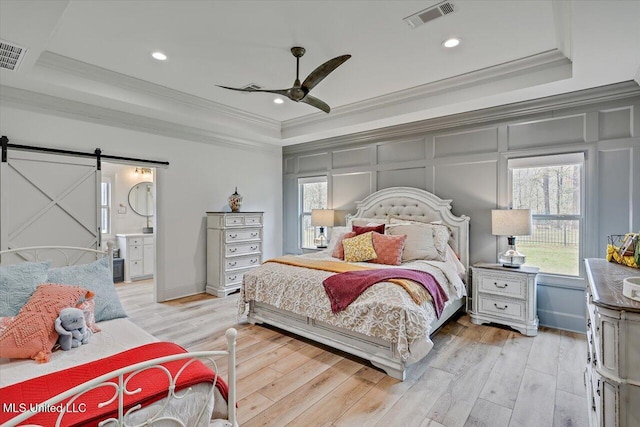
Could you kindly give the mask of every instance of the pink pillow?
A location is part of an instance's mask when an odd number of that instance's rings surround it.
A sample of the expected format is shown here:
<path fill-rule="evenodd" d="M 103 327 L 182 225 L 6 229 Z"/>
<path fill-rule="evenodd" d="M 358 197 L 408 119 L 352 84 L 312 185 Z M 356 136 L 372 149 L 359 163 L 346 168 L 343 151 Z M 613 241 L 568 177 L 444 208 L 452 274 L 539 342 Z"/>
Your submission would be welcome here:
<path fill-rule="evenodd" d="M 332 254 L 332 258 L 333 257 L 341 259 L 344 259 L 344 248 L 342 242 L 345 239 L 351 238 L 356 236 L 356 233 L 352 231 L 353 232 L 349 232 L 342 235 L 336 245 Z"/>
<path fill-rule="evenodd" d="M 81 298 L 90 298 L 94 295 L 91 291 L 79 287 L 56 284 L 41 284 L 36 289 L 27 302 L 18 313 L 5 327 L 0 334 L 0 357 L 9 358 L 31 358 L 40 363 L 49 362 L 51 351 L 57 340 L 58 336 L 55 330 L 55 320 L 63 308 L 75 306 Z"/>
<path fill-rule="evenodd" d="M 385 224 L 377 224 L 379 225 L 371 226 L 360 226 L 354 225 L 353 224 L 352 229 L 356 234 L 356 236 L 362 234 L 372 231 L 372 232 L 377 233 L 384 234 L 385 230 Z"/>
<path fill-rule="evenodd" d="M 96 325 L 95 318 L 95 301 L 94 297 L 84 299 L 76 305 L 76 309 L 77 308 L 83 311 L 84 316 L 87 327 L 94 333 L 100 332 L 102 330 Z"/>
<path fill-rule="evenodd" d="M 374 263 L 392 265 L 397 265 L 401 264 L 404 245 L 407 235 L 387 235 L 375 233 L 372 233 L 373 246 L 377 255 L 377 259 L 372 259 L 370 262 Z"/>

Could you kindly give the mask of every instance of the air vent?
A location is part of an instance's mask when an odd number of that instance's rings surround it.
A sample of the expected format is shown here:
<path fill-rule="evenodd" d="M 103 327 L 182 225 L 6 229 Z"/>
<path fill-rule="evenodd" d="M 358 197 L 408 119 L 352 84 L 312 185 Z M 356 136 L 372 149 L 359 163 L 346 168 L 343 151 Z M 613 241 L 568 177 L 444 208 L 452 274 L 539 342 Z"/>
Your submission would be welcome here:
<path fill-rule="evenodd" d="M 12 43 L 0 39 L 0 68 L 10 70 L 16 72 L 27 50 L 26 49 Z"/>
<path fill-rule="evenodd" d="M 415 28 L 426 23 L 442 16 L 447 15 L 452 13 L 456 10 L 453 3 L 446 1 L 429 8 L 423 10 L 405 18 L 404 17 L 404 21 L 407 22 L 410 27 Z"/>

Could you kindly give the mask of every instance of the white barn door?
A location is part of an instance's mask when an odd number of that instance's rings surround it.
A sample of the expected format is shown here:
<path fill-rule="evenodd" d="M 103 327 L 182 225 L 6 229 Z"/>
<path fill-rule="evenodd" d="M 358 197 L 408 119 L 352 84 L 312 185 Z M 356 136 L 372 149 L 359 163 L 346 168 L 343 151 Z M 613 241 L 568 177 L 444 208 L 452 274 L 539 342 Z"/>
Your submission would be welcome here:
<path fill-rule="evenodd" d="M 100 172 L 97 168 L 95 157 L 79 157 L 41 152 L 20 151 L 10 148 L 7 153 L 7 162 L 0 162 L 0 250 L 32 246 L 74 246 L 97 249 L 101 240 L 99 216 L 100 190 Z"/>

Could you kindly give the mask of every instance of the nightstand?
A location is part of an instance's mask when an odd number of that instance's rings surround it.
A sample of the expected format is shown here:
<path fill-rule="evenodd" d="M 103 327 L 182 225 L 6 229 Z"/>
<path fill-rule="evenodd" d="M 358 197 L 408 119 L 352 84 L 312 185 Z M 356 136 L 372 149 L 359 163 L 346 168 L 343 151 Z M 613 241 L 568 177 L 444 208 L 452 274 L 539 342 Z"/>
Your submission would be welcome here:
<path fill-rule="evenodd" d="M 471 322 L 475 324 L 496 323 L 509 326 L 528 336 L 536 336 L 538 326 L 536 287 L 539 269 L 535 267 L 523 266 L 519 268 L 506 268 L 499 264 L 479 263 L 472 266 L 472 309 L 470 314 Z"/>

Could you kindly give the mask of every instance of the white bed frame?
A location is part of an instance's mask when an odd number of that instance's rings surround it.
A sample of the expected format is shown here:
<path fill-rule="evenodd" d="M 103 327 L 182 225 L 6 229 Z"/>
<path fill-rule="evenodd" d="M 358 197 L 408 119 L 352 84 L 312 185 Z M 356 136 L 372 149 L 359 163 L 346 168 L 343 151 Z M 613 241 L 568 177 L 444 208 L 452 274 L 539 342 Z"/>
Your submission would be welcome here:
<path fill-rule="evenodd" d="M 396 344 L 388 341 L 351 331 L 277 308 L 271 305 L 255 301 L 249 301 L 248 321 L 253 324 L 265 323 L 286 330 L 315 341 L 368 360 L 374 365 L 382 369 L 389 375 L 400 380 L 404 380 L 406 367 L 417 360 L 402 362 Z M 469 258 L 469 216 L 454 216 L 451 212 L 451 200 L 444 200 L 425 190 L 407 187 L 394 187 L 381 190 L 370 195 L 363 200 L 357 203 L 357 213 L 347 217 L 347 225 L 352 219 L 363 218 L 387 218 L 391 215 L 430 221 L 440 221 L 452 230 L 452 238 L 449 243 L 459 256 L 468 274 L 464 282 L 468 284 Z M 447 306 L 440 318 L 431 325 L 431 334 L 459 311 L 466 311 L 466 297 L 454 301 Z M 433 345 L 425 340 L 422 345 L 427 346 L 423 354 L 427 353 Z"/>
<path fill-rule="evenodd" d="M 217 362 L 213 359 L 223 356 L 228 358 L 228 420 L 232 427 L 238 427 L 236 408 L 236 345 L 237 331 L 232 327 L 225 332 L 227 340 L 227 351 L 206 351 L 187 353 L 163 357 L 131 365 L 108 373 L 84 383 L 51 398 L 9 420 L 2 427 L 16 426 L 42 410 L 54 407 L 63 400 L 70 399 L 65 409 L 69 407 L 73 408 L 73 403 L 85 393 L 96 388 L 105 387 L 113 387 L 114 394 L 109 400 L 99 405 L 106 405 L 118 400 L 118 416 L 101 422 L 99 425 L 118 426 L 131 425 L 126 423 L 127 416 L 140 409 L 140 404 L 124 412 L 124 395 L 132 395 L 140 393 L 143 389 L 129 390 L 127 386 L 129 380 L 139 373 L 152 369 L 158 370 L 158 375 L 166 375 L 169 380 L 169 385 L 164 402 L 155 413 L 148 414 L 146 420 L 139 426 L 170 422 L 176 425 L 186 427 L 183 421 L 164 414 L 164 411 L 172 399 L 183 399 L 191 393 L 191 387 L 177 392 L 173 388 L 185 368 L 196 360 L 208 360 L 217 372 Z M 104 251 L 86 248 L 63 246 L 45 246 L 21 248 L 0 251 L 0 265 L 12 264 L 23 261 L 44 261 L 56 257 L 56 266 L 74 265 L 88 257 L 94 260 L 104 257 L 109 257 L 112 266 L 112 246 L 108 243 L 108 249 Z M 161 364 L 184 359 L 184 364 L 174 376 Z M 209 399 L 213 400 L 215 385 L 218 379 L 217 373 L 210 391 Z M 56 426 L 64 425 L 65 410 L 58 417 Z M 205 414 L 208 402 L 204 401 L 199 413 L 200 418 Z"/>

